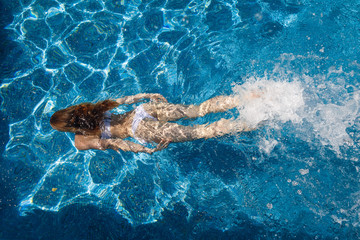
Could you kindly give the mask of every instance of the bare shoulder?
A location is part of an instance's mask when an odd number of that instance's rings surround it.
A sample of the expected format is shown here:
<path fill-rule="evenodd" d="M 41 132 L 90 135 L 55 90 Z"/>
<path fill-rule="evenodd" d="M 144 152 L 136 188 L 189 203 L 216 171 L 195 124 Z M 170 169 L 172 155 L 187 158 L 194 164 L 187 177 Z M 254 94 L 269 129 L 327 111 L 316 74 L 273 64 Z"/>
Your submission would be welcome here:
<path fill-rule="evenodd" d="M 75 146 L 78 150 L 97 149 L 101 149 L 100 140 L 101 139 L 97 136 L 93 135 L 86 135 L 76 134 L 75 137 Z"/>

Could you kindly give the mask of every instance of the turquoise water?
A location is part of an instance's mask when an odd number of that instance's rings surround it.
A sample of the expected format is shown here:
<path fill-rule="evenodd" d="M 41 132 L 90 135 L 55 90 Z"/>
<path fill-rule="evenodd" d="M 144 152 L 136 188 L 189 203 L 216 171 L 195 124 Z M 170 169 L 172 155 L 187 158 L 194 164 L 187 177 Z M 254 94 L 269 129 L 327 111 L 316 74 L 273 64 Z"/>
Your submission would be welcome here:
<path fill-rule="evenodd" d="M 36 239 L 40 236 L 46 239 L 140 239 L 199 239 L 203 238 L 242 239 L 357 239 L 359 235 L 359 126 L 359 18 L 360 4 L 356 1 L 267 0 L 247 1 L 189 1 L 160 0 L 156 1 L 79 0 L 35 1 L 19 0 L 4 4 L 7 44 L 3 46 L 0 93 L 2 98 L 3 131 L 2 180 L 2 212 L 1 239 Z M 192 121 L 179 121 L 183 124 L 200 124 L 226 118 L 237 117 L 251 124 L 266 122 L 253 132 L 194 142 L 170 144 L 169 148 L 151 155 L 109 151 L 76 151 L 73 135 L 54 131 L 49 124 L 49 117 L 58 109 L 83 102 L 91 102 L 145 92 L 159 92 L 172 103 L 197 104 L 214 96 L 225 94 L 239 94 L 245 90 L 261 90 L 264 96 L 229 112 L 209 115 Z M 113 111 L 121 114 L 135 106 L 122 106 Z"/>

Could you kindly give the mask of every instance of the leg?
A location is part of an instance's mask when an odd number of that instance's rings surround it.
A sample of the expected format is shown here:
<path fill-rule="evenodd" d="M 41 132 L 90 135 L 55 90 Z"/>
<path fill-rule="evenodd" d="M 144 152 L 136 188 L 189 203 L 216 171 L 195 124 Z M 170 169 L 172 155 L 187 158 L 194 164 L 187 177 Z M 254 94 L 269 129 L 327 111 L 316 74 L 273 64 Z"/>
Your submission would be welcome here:
<path fill-rule="evenodd" d="M 238 106 L 240 102 L 240 98 L 237 96 L 219 96 L 212 98 L 202 103 L 198 106 L 199 110 L 198 112 L 198 116 L 204 116 L 209 113 L 212 113 L 223 112 L 236 107 Z"/>
<path fill-rule="evenodd" d="M 218 96 L 208 100 L 204 102 L 199 105 L 187 105 L 164 103 L 150 103 L 144 104 L 144 108 L 150 114 L 155 117 L 159 120 L 168 121 L 175 121 L 182 118 L 195 118 L 204 116 L 209 113 L 223 112 L 238 106 L 240 99 L 236 96 Z"/>
<path fill-rule="evenodd" d="M 227 134 L 254 130 L 251 128 L 249 128 L 246 124 L 227 119 L 222 119 L 218 121 L 210 124 L 190 126 L 185 126 L 174 123 L 169 122 L 157 121 L 142 121 L 138 128 L 136 132 L 136 136 L 147 141 L 159 142 L 164 139 L 169 140 L 172 142 L 183 142 L 195 140 L 204 138 L 205 139 L 219 137 Z"/>
<path fill-rule="evenodd" d="M 205 138 L 205 139 L 218 137 L 223 136 L 227 134 L 234 134 L 240 132 L 245 132 L 254 130 L 255 129 L 248 126 L 248 125 L 243 122 L 236 121 L 236 120 L 227 119 L 223 119 L 207 125 L 208 124 L 200 125 L 196 126 L 196 130 L 198 138 Z"/>

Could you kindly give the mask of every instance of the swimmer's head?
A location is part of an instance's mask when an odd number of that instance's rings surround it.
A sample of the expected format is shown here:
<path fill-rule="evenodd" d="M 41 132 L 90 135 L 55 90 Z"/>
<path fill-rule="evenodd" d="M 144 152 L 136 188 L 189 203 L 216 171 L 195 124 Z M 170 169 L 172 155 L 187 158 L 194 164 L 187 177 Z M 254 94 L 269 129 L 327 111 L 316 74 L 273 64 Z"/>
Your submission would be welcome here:
<path fill-rule="evenodd" d="M 105 112 L 114 108 L 120 105 L 116 102 L 111 100 L 104 100 L 106 101 L 99 102 L 95 104 L 89 103 L 85 103 L 69 107 L 58 111 L 53 114 L 50 120 L 50 125 L 56 130 L 64 132 L 70 132 L 84 134 L 100 134 L 100 124 L 103 120 L 104 114 Z"/>

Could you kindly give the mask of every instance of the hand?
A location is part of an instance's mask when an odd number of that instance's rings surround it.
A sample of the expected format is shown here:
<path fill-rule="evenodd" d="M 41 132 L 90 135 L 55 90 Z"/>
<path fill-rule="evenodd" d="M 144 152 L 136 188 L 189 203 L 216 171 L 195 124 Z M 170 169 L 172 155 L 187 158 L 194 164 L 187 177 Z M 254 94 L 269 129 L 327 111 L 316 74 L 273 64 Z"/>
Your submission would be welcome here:
<path fill-rule="evenodd" d="M 148 153 L 151 154 L 157 151 L 160 151 L 168 147 L 169 143 L 172 141 L 168 139 L 164 139 L 162 140 L 161 140 L 159 144 L 158 144 L 156 148 L 152 149 L 149 149 Z"/>
<path fill-rule="evenodd" d="M 157 102 L 168 102 L 165 97 L 160 94 L 151 94 L 150 97 L 151 100 Z"/>

